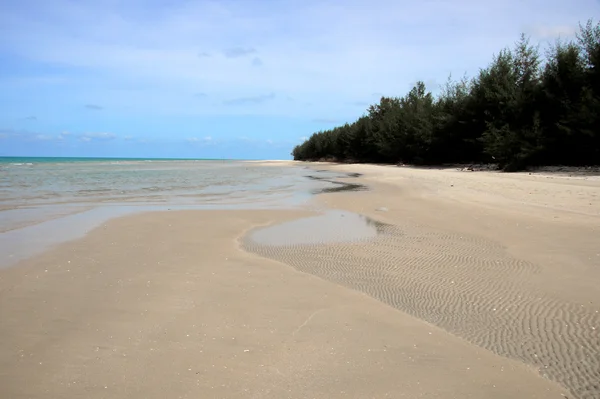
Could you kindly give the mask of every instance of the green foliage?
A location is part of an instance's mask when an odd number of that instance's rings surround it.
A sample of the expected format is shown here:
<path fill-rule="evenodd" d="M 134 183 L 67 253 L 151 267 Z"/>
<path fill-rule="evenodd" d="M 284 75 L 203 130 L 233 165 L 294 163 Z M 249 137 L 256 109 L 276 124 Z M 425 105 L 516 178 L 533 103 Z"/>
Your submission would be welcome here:
<path fill-rule="evenodd" d="M 541 62 L 538 49 L 532 46 L 523 34 L 512 50 L 506 48 L 493 58 L 492 63 L 471 80 L 464 78 L 457 82 L 450 79 L 436 99 L 426 88 L 424 82 L 419 82 L 403 97 L 382 97 L 378 103 L 370 106 L 365 114 L 355 122 L 313 134 L 308 140 L 294 148 L 292 154 L 295 160 L 313 160 L 324 159 L 340 161 L 422 164 L 438 164 L 452 162 L 478 162 L 497 163 L 506 171 L 520 170 L 532 165 L 552 164 L 579 165 L 600 163 L 600 24 L 595 25 L 591 20 L 581 27 L 576 42 L 558 42 L 547 51 L 545 63 Z"/>

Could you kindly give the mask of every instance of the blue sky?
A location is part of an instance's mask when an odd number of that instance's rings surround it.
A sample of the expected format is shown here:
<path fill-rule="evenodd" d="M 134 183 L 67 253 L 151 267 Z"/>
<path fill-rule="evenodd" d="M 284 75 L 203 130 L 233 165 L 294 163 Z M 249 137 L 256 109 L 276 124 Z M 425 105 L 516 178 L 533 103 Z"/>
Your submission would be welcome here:
<path fill-rule="evenodd" d="M 360 0 L 222 0 L 218 1 L 138 0 L 66 1 L 3 0 L 0 4 L 0 155 L 67 156 L 214 157 L 257 159 L 287 159 L 293 146 L 313 132 L 358 118 L 380 95 L 403 96 L 417 80 L 424 80 L 433 91 L 449 77 L 471 76 L 489 63 L 493 54 L 515 42 L 522 31 L 543 46 L 559 37 L 571 38 L 579 23 L 600 14 L 599 0 L 508 0 L 501 2 L 465 0 L 446 1 Z"/>

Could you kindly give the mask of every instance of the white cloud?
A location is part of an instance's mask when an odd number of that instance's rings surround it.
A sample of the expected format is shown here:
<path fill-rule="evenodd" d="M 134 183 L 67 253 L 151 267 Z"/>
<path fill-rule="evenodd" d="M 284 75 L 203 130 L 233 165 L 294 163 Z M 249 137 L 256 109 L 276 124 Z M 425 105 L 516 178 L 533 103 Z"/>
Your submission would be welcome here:
<path fill-rule="evenodd" d="M 122 6 L 114 2 L 78 2 L 56 0 L 51 2 L 36 2 L 36 12 L 32 13 L 27 5 L 0 6 L 0 24 L 9 37 L 0 48 L 32 61 L 57 64 L 89 71 L 91 75 L 37 76 L 21 77 L 41 84 L 68 85 L 77 91 L 82 105 L 90 98 L 113 109 L 134 103 L 134 109 L 158 113 L 181 114 L 220 114 L 233 113 L 299 115 L 309 117 L 323 111 L 356 115 L 356 107 L 347 102 L 362 99 L 371 102 L 373 92 L 389 95 L 404 95 L 410 83 L 418 79 L 444 81 L 448 75 L 462 76 L 466 70 L 471 75 L 490 61 L 493 53 L 516 41 L 520 32 L 529 30 L 538 38 L 567 34 L 577 23 L 600 13 L 600 4 L 592 0 L 574 0 L 570 2 L 531 0 L 526 1 L 484 2 L 472 0 L 439 1 L 435 0 L 414 1 L 384 0 L 374 3 L 365 0 L 282 2 L 172 2 L 167 5 L 134 1 Z M 189 99 L 199 90 L 210 93 L 213 104 L 200 107 Z M 261 93 L 275 93 L 266 101 L 261 99 Z M 237 107 L 224 106 L 232 100 Z M 290 95 L 298 102 L 285 101 Z"/>
<path fill-rule="evenodd" d="M 211 136 L 207 136 L 202 138 L 192 137 L 185 140 L 189 143 L 202 143 L 206 144 L 212 142 L 212 138 Z"/>
<path fill-rule="evenodd" d="M 57 138 L 59 140 L 64 140 L 68 138 L 71 134 L 71 133 L 67 131 L 64 131 L 60 133 Z"/>
<path fill-rule="evenodd" d="M 106 132 L 87 132 L 89 133 L 84 133 L 79 136 L 79 140 L 83 142 L 100 141 L 106 141 L 115 139 L 117 137 L 115 134 Z"/>
<path fill-rule="evenodd" d="M 41 134 L 38 134 L 34 136 L 34 140 L 41 141 L 47 141 L 52 140 L 58 138 L 53 136 Z"/>
<path fill-rule="evenodd" d="M 532 36 L 541 39 L 555 39 L 560 37 L 563 38 L 573 37 L 578 30 L 578 26 L 576 25 L 569 26 L 565 25 L 560 26 L 535 26 L 532 28 L 530 30 Z"/>
<path fill-rule="evenodd" d="M 19 140 L 32 141 L 60 141 L 65 139 L 71 133 L 67 132 L 63 132 L 57 135 L 53 134 L 45 133 L 41 133 L 24 130 L 6 129 L 0 129 L 0 138 L 11 138 Z"/>

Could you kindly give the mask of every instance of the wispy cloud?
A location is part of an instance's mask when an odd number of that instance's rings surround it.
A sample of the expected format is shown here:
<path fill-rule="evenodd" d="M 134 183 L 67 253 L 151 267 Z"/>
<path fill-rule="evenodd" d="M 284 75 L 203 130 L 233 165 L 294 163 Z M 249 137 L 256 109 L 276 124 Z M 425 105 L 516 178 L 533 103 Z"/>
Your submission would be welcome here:
<path fill-rule="evenodd" d="M 36 134 L 29 131 L 23 130 L 19 130 L 11 128 L 0 128 L 0 133 L 5 135 L 5 137 L 14 136 L 29 135 Z"/>
<path fill-rule="evenodd" d="M 32 139 L 39 141 L 47 141 L 57 139 L 57 137 L 55 136 L 40 134 L 37 135 L 33 137 L 35 138 Z"/>
<path fill-rule="evenodd" d="M 43 133 L 26 130 L 6 129 L 0 129 L 0 134 L 2 138 L 9 139 L 14 139 L 20 141 L 32 142 L 39 141 L 60 141 L 65 139 L 69 137 L 70 133 L 66 131 L 56 134 L 45 132 Z"/>
<path fill-rule="evenodd" d="M 63 131 L 58 135 L 57 139 L 62 141 L 70 137 L 71 135 L 71 133 L 67 131 Z"/>
<path fill-rule="evenodd" d="M 191 144 L 212 144 L 213 142 L 213 140 L 211 136 L 206 136 L 201 138 L 195 137 L 191 137 L 186 139 L 186 143 L 187 142 Z"/>
<path fill-rule="evenodd" d="M 9 138 L 13 139 L 29 141 L 46 141 L 56 137 L 49 134 L 36 132 L 27 130 L 22 130 L 10 128 L 0 128 L 0 133 L 4 139 L 9 139 Z"/>
<path fill-rule="evenodd" d="M 520 32 L 535 20 L 537 33 L 542 36 L 571 31 L 571 27 L 600 12 L 600 4 L 587 0 L 575 0 L 571 3 L 547 0 L 542 14 L 539 1 L 480 2 L 473 0 L 408 2 L 392 0 L 383 0 L 374 5 L 365 0 L 349 0 L 345 2 L 323 2 L 315 0 L 269 3 L 268 8 L 261 2 L 174 2 L 166 6 L 155 3 L 143 6 L 134 1 L 124 14 L 114 2 L 76 3 L 65 0 L 55 0 L 51 6 L 38 4 L 39 13 L 31 13 L 27 2 L 0 6 L 0 22 L 10 38 L 1 45 L 3 49 L 41 65 L 56 64 L 89 72 L 77 82 L 77 89 L 83 93 L 91 91 L 112 103 L 123 97 L 118 85 L 129 81 L 146 89 L 121 100 L 144 105 L 150 112 L 165 109 L 165 104 L 170 104 L 174 110 L 190 109 L 182 96 L 193 84 L 230 98 L 243 93 L 268 89 L 278 94 L 287 92 L 304 101 L 314 99 L 314 109 L 342 103 L 349 98 L 365 98 L 374 91 L 403 96 L 408 81 L 435 78 L 443 82 L 450 72 L 461 77 L 466 70 L 472 75 L 489 62 L 493 53 L 516 40 Z M 259 48 L 262 68 L 253 68 L 252 63 L 232 63 L 227 58 L 253 57 L 258 55 Z M 281 104 L 277 112 L 296 114 L 304 111 Z M 196 108 L 196 112 L 217 112 Z"/>
<path fill-rule="evenodd" d="M 223 54 L 228 58 L 235 58 L 244 57 L 253 54 L 257 52 L 257 50 L 251 47 L 246 48 L 244 47 L 235 47 L 224 50 Z"/>
<path fill-rule="evenodd" d="M 252 66 L 257 67 L 259 67 L 263 65 L 263 64 L 262 60 L 258 57 L 254 57 L 252 61 Z"/>
<path fill-rule="evenodd" d="M 207 97 L 207 93 L 201 92 L 199 92 L 194 94 L 194 97 L 199 98 L 203 98 Z"/>
<path fill-rule="evenodd" d="M 541 39 L 555 39 L 560 37 L 564 38 L 569 37 L 573 37 L 578 30 L 578 25 L 559 25 L 553 26 L 541 25 L 537 25 L 527 29 L 529 34 L 536 38 Z"/>
<path fill-rule="evenodd" d="M 79 136 L 79 140 L 83 142 L 100 141 L 107 141 L 116 139 L 117 137 L 115 134 L 106 132 L 87 132 L 89 133 L 84 133 L 80 135 Z"/>
<path fill-rule="evenodd" d="M 86 103 L 85 108 L 92 110 L 103 110 L 104 108 L 104 107 L 99 105 L 93 104 L 87 104 Z"/>
<path fill-rule="evenodd" d="M 134 145 L 141 131 L 145 139 L 169 134 L 182 148 L 199 125 L 219 143 L 237 132 L 260 139 L 286 136 L 291 142 L 319 127 L 356 119 L 365 110 L 354 101 L 376 102 L 382 96 L 403 96 L 415 80 L 444 82 L 449 74 L 473 76 L 490 62 L 493 54 L 515 42 L 522 31 L 531 34 L 533 44 L 572 33 L 578 23 L 600 14 L 600 3 L 595 0 L 536 0 L 489 2 L 470 0 L 440 1 L 357 0 L 337 1 L 173 1 L 127 2 L 125 9 L 119 1 L 26 0 L 20 1 L 0 1 L 0 23 L 4 40 L 0 40 L 0 54 L 6 58 L 0 77 L 6 119 L 0 122 L 36 126 L 36 134 L 56 135 L 63 128 L 78 132 L 64 140 L 76 142 L 84 131 L 118 132 L 136 137 L 133 141 L 118 141 L 125 147 Z M 114 109 L 116 117 L 103 119 L 100 126 L 97 116 Z M 37 123 L 13 119 L 35 114 Z M 199 91 L 210 95 L 194 97 Z M 90 141 L 103 139 L 82 136 Z M 35 89 L 36 96 L 26 95 Z M 242 141 L 235 143 L 245 149 Z"/>
<path fill-rule="evenodd" d="M 35 116 L 27 116 L 29 117 L 25 117 L 24 120 L 31 121 L 36 121 L 37 119 L 37 117 Z"/>
<path fill-rule="evenodd" d="M 271 93 L 270 94 L 266 94 L 254 96 L 237 98 L 232 99 L 224 101 L 224 105 L 238 105 L 257 104 L 261 104 L 274 99 L 276 94 Z"/>

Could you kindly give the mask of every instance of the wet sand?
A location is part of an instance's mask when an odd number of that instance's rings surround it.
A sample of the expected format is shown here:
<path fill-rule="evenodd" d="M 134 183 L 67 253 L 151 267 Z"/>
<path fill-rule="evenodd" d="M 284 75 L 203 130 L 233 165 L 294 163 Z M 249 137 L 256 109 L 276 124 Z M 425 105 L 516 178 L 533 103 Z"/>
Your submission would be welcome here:
<path fill-rule="evenodd" d="M 413 316 L 431 323 L 482 348 L 529 365 L 541 375 L 559 383 L 571 391 L 569 397 L 592 399 L 600 397 L 600 213 L 600 181 L 597 177 L 573 178 L 548 174 L 504 174 L 492 172 L 462 172 L 451 170 L 429 170 L 369 165 L 335 165 L 319 164 L 315 168 L 363 174 L 351 181 L 369 186 L 372 191 L 328 194 L 319 197 L 320 201 L 331 207 L 361 213 L 385 225 L 374 242 L 312 246 L 294 244 L 276 247 L 247 243 L 248 250 L 292 265 L 297 269 L 362 292 Z"/>
<path fill-rule="evenodd" d="M 143 213 L 110 220 L 79 239 L 62 244 L 0 272 L 0 398 L 77 397 L 106 398 L 308 398 L 417 398 L 598 398 L 600 390 L 600 250 L 600 187 L 597 179 L 573 179 L 539 175 L 429 170 L 361 165 L 311 164 L 307 174 L 318 180 L 323 168 L 347 173 L 331 191 L 321 190 L 310 208 L 325 212 L 269 210 L 193 210 Z M 286 162 L 272 162 L 267 165 L 285 166 Z"/>
<path fill-rule="evenodd" d="M 243 250 L 252 229 L 269 224 L 276 224 L 314 215 L 305 211 L 187 211 L 146 213 L 114 219 L 80 239 L 63 244 L 0 272 L 0 397 L 13 398 L 343 398 L 517 398 L 561 398 L 565 391 L 521 362 L 503 358 L 359 292 Z"/>

